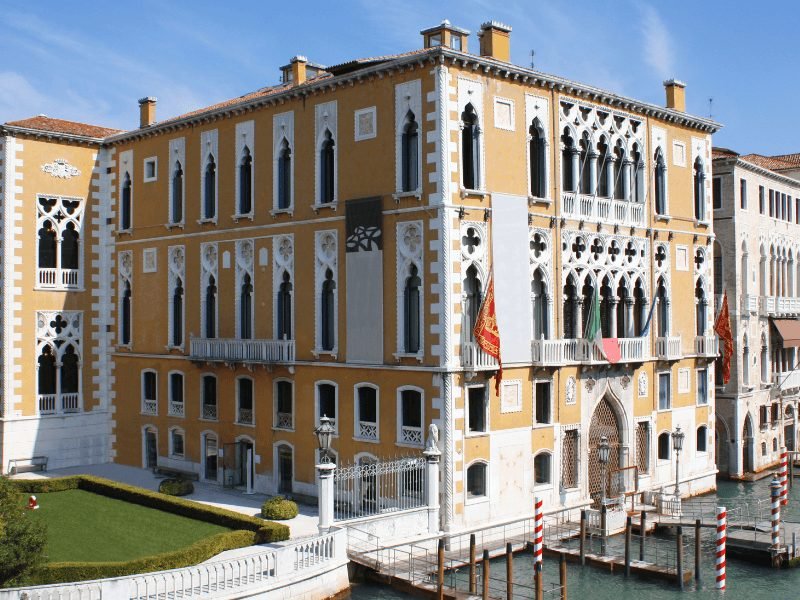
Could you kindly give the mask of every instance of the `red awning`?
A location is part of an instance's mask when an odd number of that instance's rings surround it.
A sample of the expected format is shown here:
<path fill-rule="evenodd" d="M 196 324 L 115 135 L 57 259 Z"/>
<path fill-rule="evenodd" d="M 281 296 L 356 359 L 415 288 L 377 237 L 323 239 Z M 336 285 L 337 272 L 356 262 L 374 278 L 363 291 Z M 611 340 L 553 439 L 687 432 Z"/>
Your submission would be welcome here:
<path fill-rule="evenodd" d="M 800 320 L 788 319 L 773 319 L 772 321 L 780 336 L 782 338 L 784 347 L 800 347 Z"/>

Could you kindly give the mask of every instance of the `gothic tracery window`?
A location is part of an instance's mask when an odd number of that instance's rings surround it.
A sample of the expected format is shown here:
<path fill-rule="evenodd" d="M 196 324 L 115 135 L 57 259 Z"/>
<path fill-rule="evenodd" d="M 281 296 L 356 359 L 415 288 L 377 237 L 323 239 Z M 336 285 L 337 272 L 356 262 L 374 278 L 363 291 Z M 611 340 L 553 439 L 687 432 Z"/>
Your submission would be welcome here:
<path fill-rule="evenodd" d="M 37 283 L 38 288 L 55 289 L 79 288 L 82 284 L 81 269 L 82 243 L 81 232 L 84 206 L 81 199 L 49 196 L 37 198 L 37 266 L 38 270 Z"/>

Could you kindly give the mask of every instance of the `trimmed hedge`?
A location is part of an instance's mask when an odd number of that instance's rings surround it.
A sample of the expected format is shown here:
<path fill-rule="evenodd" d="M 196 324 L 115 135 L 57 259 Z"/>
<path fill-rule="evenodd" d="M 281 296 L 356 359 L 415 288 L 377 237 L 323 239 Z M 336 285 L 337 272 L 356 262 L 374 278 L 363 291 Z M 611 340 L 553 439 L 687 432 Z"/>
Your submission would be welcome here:
<path fill-rule="evenodd" d="M 54 479 L 14 480 L 15 484 L 21 492 L 35 494 L 77 489 L 218 525 L 234 530 L 212 536 L 180 550 L 123 562 L 90 563 L 76 562 L 51 563 L 37 570 L 30 578 L 26 579 L 25 584 L 56 583 L 105 578 L 184 567 L 200 563 L 223 551 L 252 545 L 288 540 L 289 528 L 285 525 L 252 517 L 224 509 L 170 496 L 157 492 L 90 475 L 77 475 Z"/>
<path fill-rule="evenodd" d="M 169 478 L 161 481 L 159 485 L 159 492 L 165 494 L 173 496 L 185 496 L 193 493 L 194 487 L 191 481 L 183 479 L 177 479 Z"/>
<path fill-rule="evenodd" d="M 297 504 L 293 501 L 280 496 L 274 496 L 262 504 L 261 515 L 264 519 L 286 520 L 295 518 L 299 512 Z"/>

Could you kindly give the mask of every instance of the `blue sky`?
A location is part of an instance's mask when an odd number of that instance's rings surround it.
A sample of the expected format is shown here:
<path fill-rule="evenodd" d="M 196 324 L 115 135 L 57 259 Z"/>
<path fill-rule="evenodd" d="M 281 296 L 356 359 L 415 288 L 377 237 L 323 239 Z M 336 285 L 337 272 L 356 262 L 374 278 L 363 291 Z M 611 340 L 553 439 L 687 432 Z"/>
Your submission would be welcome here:
<path fill-rule="evenodd" d="M 158 117 L 165 118 L 278 82 L 278 68 L 298 53 L 322 64 L 335 64 L 357 57 L 397 53 L 421 46 L 420 30 L 446 19 L 471 31 L 470 50 L 478 49 L 475 35 L 481 22 L 494 18 L 512 25 L 512 62 L 529 65 L 532 48 L 536 68 L 643 100 L 664 104 L 663 79 L 674 76 L 687 82 L 688 112 L 709 116 L 709 97 L 713 97 L 712 117 L 726 125 L 713 142 L 739 151 L 772 154 L 800 151 L 800 121 L 791 110 L 799 96 L 797 23 L 800 9 L 792 2 L 693 1 L 675 0 L 671 2 L 576 0 L 495 0 L 427 1 L 356 0 L 287 2 L 116 0 L 112 2 L 4 0 L 0 8 L 0 57 L 0 122 L 40 114 L 122 128 L 136 127 L 138 119 L 137 99 L 146 95 L 158 96 Z"/>

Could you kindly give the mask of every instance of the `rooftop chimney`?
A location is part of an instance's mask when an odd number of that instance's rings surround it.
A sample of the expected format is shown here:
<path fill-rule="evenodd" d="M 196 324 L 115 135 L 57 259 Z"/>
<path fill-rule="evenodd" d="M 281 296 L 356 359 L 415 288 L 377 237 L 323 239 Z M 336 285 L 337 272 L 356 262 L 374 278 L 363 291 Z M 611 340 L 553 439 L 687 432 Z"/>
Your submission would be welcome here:
<path fill-rule="evenodd" d="M 307 71 L 306 69 L 308 60 L 305 56 L 299 55 L 294 57 L 290 60 L 291 76 L 291 80 L 297 85 L 304 83 L 307 79 Z"/>
<path fill-rule="evenodd" d="M 676 79 L 671 79 L 664 81 L 664 85 L 666 94 L 666 107 L 672 109 L 682 112 L 686 111 L 685 89 L 686 85 L 685 83 Z"/>
<path fill-rule="evenodd" d="M 424 48 L 429 48 L 438 46 L 442 46 L 463 52 L 467 52 L 467 41 L 470 32 L 462 28 L 452 25 L 449 20 L 445 19 L 439 25 L 420 31 L 424 41 Z"/>
<path fill-rule="evenodd" d="M 156 108 L 157 98 L 153 97 L 144 97 L 139 100 L 140 112 L 140 128 L 148 127 L 154 124 L 156 120 Z"/>
<path fill-rule="evenodd" d="M 500 61 L 506 62 L 510 62 L 510 33 L 512 28 L 505 24 L 495 21 L 483 23 L 478 34 L 480 45 L 480 55 L 493 58 Z"/>

